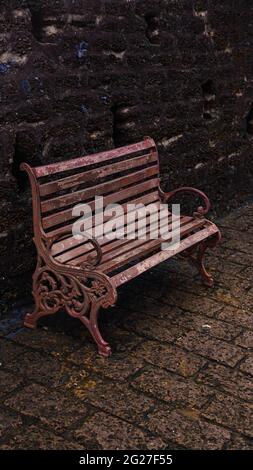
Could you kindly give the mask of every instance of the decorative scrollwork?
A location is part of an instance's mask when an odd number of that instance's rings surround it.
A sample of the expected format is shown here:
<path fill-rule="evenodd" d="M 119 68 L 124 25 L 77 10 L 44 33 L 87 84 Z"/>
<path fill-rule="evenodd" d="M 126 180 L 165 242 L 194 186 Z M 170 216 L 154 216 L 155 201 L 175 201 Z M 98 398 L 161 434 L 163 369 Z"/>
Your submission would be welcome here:
<path fill-rule="evenodd" d="M 205 207 L 201 206 L 198 207 L 196 211 L 193 215 L 196 217 L 203 217 L 209 212 L 211 205 L 209 199 L 204 192 L 195 188 L 191 187 L 182 187 L 172 191 L 166 193 L 161 190 L 160 185 L 159 187 L 159 191 L 162 201 L 163 202 L 168 203 L 172 198 L 178 194 L 183 193 L 189 193 L 197 195 L 202 198 L 205 204 Z"/>
<path fill-rule="evenodd" d="M 217 245 L 221 238 L 219 230 L 213 237 L 210 237 L 191 247 L 186 250 L 182 253 L 181 252 L 181 257 L 189 260 L 198 270 L 202 277 L 204 284 L 209 287 L 213 287 L 213 279 L 206 269 L 204 262 L 204 258 L 205 252 L 207 248 L 213 248 Z"/>
<path fill-rule="evenodd" d="M 55 313 L 62 308 L 66 309 L 69 315 L 78 318 L 82 316 L 88 315 L 92 302 L 96 302 L 105 308 L 114 303 L 114 293 L 111 286 L 107 281 L 107 279 L 94 272 L 86 273 L 86 276 L 78 277 L 70 272 L 66 273 L 51 269 L 46 265 L 40 256 L 38 263 L 33 279 L 33 292 L 36 300 L 37 308 L 48 312 L 48 314 Z"/>

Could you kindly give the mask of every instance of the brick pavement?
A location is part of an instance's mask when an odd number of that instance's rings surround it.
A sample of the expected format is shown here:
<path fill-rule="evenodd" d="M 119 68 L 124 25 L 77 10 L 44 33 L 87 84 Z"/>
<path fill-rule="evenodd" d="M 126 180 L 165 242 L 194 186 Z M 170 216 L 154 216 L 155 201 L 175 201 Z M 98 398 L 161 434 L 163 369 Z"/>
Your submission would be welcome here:
<path fill-rule="evenodd" d="M 253 449 L 253 285 L 252 281 L 253 267 L 253 205 L 247 205 L 219 221 L 223 236 L 222 245 L 208 256 L 208 262 L 216 280 L 215 287 L 210 290 L 202 286 L 193 268 L 183 261 L 175 260 L 161 265 L 130 283 L 120 291 L 119 303 L 116 308 L 103 312 L 101 321 L 104 334 L 113 347 L 113 356 L 107 360 L 98 356 L 88 334 L 78 321 L 68 318 L 64 314 L 44 319 L 36 332 L 22 328 L 21 320 L 26 308 L 20 308 L 8 319 L 0 324 L 0 448 L 5 449 L 149 449 Z"/>

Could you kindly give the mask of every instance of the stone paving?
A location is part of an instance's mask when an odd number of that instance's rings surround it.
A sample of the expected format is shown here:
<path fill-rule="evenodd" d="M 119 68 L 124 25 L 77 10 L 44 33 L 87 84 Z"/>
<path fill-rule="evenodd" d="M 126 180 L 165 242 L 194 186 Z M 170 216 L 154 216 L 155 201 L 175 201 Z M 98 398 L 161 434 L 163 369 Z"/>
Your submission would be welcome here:
<path fill-rule="evenodd" d="M 202 285 L 193 267 L 180 260 L 172 260 L 148 272 L 121 289 L 118 306 L 102 313 L 102 331 L 113 347 L 113 356 L 107 360 L 98 356 L 89 335 L 79 322 L 63 314 L 41 321 L 40 327 L 34 331 L 22 328 L 21 320 L 26 309 L 19 308 L 10 320 L 0 323 L 0 366 L 0 448 L 5 449 L 157 449 L 253 449 L 253 256 L 253 205 L 247 205 L 219 221 L 223 237 L 222 244 L 208 256 L 207 261 L 216 280 L 215 287 L 209 290 Z"/>

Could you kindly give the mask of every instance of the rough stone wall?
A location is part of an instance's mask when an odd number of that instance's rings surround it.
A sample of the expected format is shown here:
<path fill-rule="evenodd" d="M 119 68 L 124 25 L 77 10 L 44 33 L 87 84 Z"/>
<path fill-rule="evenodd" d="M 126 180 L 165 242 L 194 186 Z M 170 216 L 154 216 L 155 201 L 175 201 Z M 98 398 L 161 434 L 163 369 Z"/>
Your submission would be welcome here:
<path fill-rule="evenodd" d="M 0 0 L 0 140 L 1 158 L 0 162 L 1 286 L 3 290 L 2 301 L 6 306 L 6 299 L 11 303 L 14 296 L 30 290 L 30 273 L 34 265 L 34 252 L 31 239 L 31 220 L 30 191 L 27 181 L 19 170 L 20 162 L 26 161 L 34 165 L 65 159 L 139 140 L 145 135 L 151 135 L 156 140 L 161 158 L 163 186 L 167 189 L 186 184 L 204 189 L 212 200 L 217 212 L 226 210 L 247 199 L 252 185 L 253 96 L 252 91 L 253 69 L 252 46 L 253 1 L 247 0 L 71 0 Z"/>

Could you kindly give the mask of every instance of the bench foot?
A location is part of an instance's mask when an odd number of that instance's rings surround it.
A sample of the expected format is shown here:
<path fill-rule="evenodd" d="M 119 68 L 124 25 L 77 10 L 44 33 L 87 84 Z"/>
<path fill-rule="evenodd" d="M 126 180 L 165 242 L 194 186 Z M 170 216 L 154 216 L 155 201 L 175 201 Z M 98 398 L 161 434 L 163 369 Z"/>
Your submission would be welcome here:
<path fill-rule="evenodd" d="M 206 270 L 204 259 L 205 253 L 207 248 L 211 248 L 215 247 L 220 240 L 221 236 L 219 231 L 215 236 L 209 239 L 207 239 L 187 250 L 182 255 L 183 257 L 188 259 L 198 270 L 202 278 L 204 285 L 210 288 L 214 286 L 214 280 L 210 273 Z"/>
<path fill-rule="evenodd" d="M 31 329 L 36 329 L 38 320 L 42 317 L 45 316 L 49 315 L 52 313 L 50 312 L 44 311 L 36 308 L 33 313 L 28 313 L 25 315 L 24 322 L 24 326 Z"/>
<path fill-rule="evenodd" d="M 89 319 L 86 315 L 84 316 L 79 317 L 80 321 L 87 327 L 89 331 L 96 343 L 98 348 L 98 354 L 102 356 L 107 357 L 111 355 L 111 350 L 110 346 L 103 338 L 100 332 L 98 324 L 98 315 L 100 306 L 98 303 L 94 302 L 91 306 L 90 310 Z"/>

